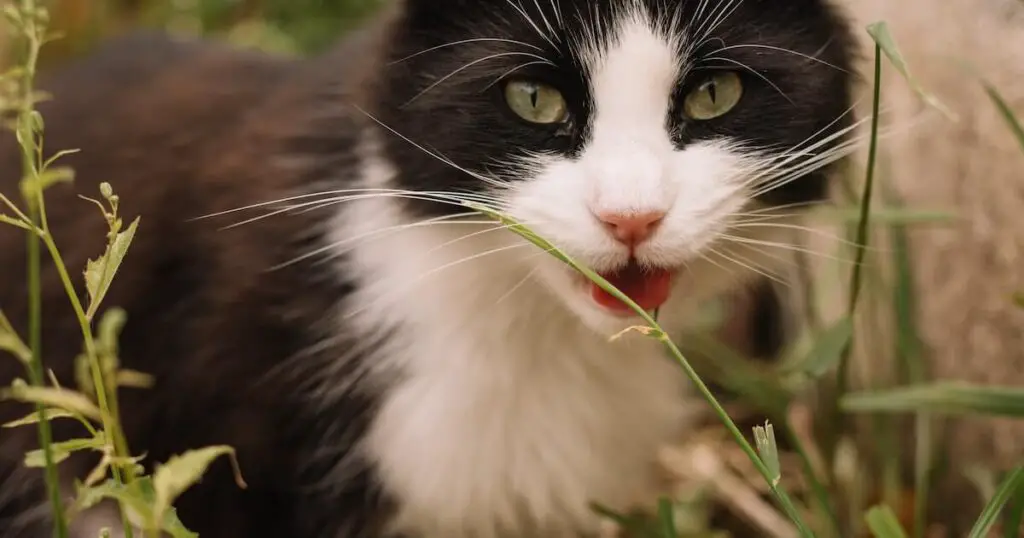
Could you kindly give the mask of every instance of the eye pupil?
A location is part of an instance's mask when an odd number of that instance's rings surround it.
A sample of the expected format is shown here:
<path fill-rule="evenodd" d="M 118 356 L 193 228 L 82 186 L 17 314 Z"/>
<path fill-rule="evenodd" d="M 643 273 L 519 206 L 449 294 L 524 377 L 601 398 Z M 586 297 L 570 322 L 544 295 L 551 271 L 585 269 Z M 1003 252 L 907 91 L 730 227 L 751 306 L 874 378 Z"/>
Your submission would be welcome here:
<path fill-rule="evenodd" d="M 685 96 L 683 104 L 683 114 L 689 119 L 697 121 L 711 120 L 725 115 L 735 108 L 743 94 L 743 86 L 742 79 L 734 72 L 718 72 L 704 80 Z"/>
<path fill-rule="evenodd" d="M 512 111 L 521 118 L 531 123 L 540 124 L 548 124 L 565 123 L 568 118 L 567 104 L 563 95 L 556 89 L 545 84 L 531 81 L 513 80 L 506 84 L 504 94 L 506 103 Z"/>

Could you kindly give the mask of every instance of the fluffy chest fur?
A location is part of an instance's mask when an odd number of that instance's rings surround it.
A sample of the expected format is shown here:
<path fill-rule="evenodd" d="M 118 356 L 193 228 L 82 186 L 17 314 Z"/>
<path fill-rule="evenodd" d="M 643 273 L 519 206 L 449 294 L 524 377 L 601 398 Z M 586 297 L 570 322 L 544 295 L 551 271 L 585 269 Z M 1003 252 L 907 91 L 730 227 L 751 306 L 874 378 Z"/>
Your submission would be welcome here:
<path fill-rule="evenodd" d="M 532 272 L 545 263 L 547 256 L 500 229 L 470 224 L 410 227 L 392 199 L 357 202 L 343 213 L 336 228 L 340 237 L 383 231 L 383 236 L 355 250 L 344 266 L 360 276 L 363 284 L 345 311 L 354 314 L 345 324 L 396 327 L 395 336 L 371 358 L 379 376 L 396 380 L 382 398 L 381 407 L 363 447 L 400 506 L 394 526 L 399 530 L 429 537 L 560 536 L 595 528 L 591 501 L 627 509 L 648 501 L 658 488 L 654 458 L 658 447 L 686 430 L 687 387 L 677 365 L 671 363 L 658 342 L 634 334 L 615 342 L 587 327 L 534 282 Z M 385 181 L 392 168 L 379 161 L 365 168 L 371 182 Z"/>

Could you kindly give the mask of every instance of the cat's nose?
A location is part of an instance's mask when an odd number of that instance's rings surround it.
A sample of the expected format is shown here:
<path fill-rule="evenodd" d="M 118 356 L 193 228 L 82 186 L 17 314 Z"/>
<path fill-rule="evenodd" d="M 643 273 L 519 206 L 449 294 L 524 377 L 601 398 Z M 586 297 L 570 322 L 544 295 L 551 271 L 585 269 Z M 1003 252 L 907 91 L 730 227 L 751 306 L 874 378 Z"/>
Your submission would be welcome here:
<path fill-rule="evenodd" d="M 652 235 L 667 214 L 661 210 L 635 213 L 603 212 L 596 215 L 615 239 L 624 244 L 633 247 L 645 241 Z"/>

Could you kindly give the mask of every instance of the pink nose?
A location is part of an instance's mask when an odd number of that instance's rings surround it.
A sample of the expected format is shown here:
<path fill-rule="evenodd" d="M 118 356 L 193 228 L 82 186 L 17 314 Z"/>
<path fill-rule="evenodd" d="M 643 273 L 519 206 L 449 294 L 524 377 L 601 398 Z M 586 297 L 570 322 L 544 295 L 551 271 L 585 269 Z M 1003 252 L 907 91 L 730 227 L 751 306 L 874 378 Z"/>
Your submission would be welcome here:
<path fill-rule="evenodd" d="M 665 212 L 659 211 L 651 211 L 639 213 L 599 213 L 598 217 L 609 231 L 618 241 L 630 246 L 634 246 L 647 240 L 654 232 L 665 216 Z"/>

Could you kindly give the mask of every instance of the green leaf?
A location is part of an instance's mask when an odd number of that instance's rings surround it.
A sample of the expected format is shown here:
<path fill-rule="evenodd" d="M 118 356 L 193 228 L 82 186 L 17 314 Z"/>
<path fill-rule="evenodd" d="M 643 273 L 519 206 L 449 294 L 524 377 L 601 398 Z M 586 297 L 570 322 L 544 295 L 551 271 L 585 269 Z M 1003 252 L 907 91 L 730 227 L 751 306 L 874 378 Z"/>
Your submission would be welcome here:
<path fill-rule="evenodd" d="M 228 446 L 213 446 L 186 452 L 173 457 L 164 464 L 158 466 L 153 476 L 154 498 L 153 511 L 155 519 L 161 520 L 179 495 L 198 482 L 209 466 L 217 457 L 228 456 L 234 466 L 236 481 L 241 488 L 246 487 L 235 459 L 235 450 Z"/>
<path fill-rule="evenodd" d="M 911 87 L 927 104 L 940 111 L 951 120 L 958 121 L 957 115 L 936 97 L 925 90 L 917 80 L 911 75 L 910 71 L 899 50 L 897 43 L 889 31 L 888 25 L 884 22 L 878 22 L 868 26 L 867 31 L 897 71 L 901 74 Z"/>
<path fill-rule="evenodd" d="M 95 314 L 112 283 L 114 277 L 125 257 L 138 226 L 140 219 L 136 218 L 125 231 L 117 233 L 108 245 L 104 254 L 96 260 L 89 260 L 85 272 L 86 287 L 90 297 L 90 301 L 86 316 L 91 319 Z"/>
<path fill-rule="evenodd" d="M 3 428 L 12 428 L 36 424 L 41 421 L 41 413 L 37 411 L 30 414 L 23 418 L 3 424 Z M 76 418 L 74 414 L 63 410 L 55 409 L 45 409 L 42 413 L 48 421 L 58 418 Z"/>
<path fill-rule="evenodd" d="M 868 510 L 865 516 L 866 522 L 873 535 L 877 538 L 906 538 L 906 534 L 901 525 L 897 517 L 890 507 L 882 505 L 874 507 Z"/>
<path fill-rule="evenodd" d="M 24 402 L 41 404 L 46 407 L 52 407 L 62 409 L 98 421 L 102 420 L 100 411 L 93 402 L 81 393 L 61 388 L 29 386 L 25 384 L 15 384 L 8 389 L 0 391 L 0 400 L 15 400 Z"/>
<path fill-rule="evenodd" d="M 32 354 L 31 350 L 18 335 L 11 324 L 2 311 L 0 311 L 0 351 L 4 351 L 11 354 L 26 366 L 30 364 L 32 359 Z"/>
<path fill-rule="evenodd" d="M 102 432 L 98 432 L 94 437 L 90 438 L 73 439 L 66 441 L 51 443 L 51 449 L 54 463 L 60 463 L 69 457 L 72 453 L 83 450 L 91 450 L 102 451 L 106 444 L 106 439 Z M 42 468 L 46 465 L 43 451 L 40 449 L 27 452 L 25 456 L 24 462 L 27 467 L 34 468 Z"/>
<path fill-rule="evenodd" d="M 1021 146 L 1024 151 L 1024 128 L 1014 112 L 995 87 L 987 82 L 982 82 L 987 94 L 997 108 Z"/>
<path fill-rule="evenodd" d="M 995 494 L 988 502 L 969 534 L 969 538 L 987 538 L 1005 504 L 1024 487 L 1024 466 L 1016 468 L 1000 485 Z"/>
<path fill-rule="evenodd" d="M 811 348 L 803 358 L 787 366 L 785 372 L 802 372 L 812 378 L 818 378 L 830 371 L 839 363 L 843 352 L 853 335 L 853 320 L 849 317 L 843 317 L 819 335 Z"/>
<path fill-rule="evenodd" d="M 66 167 L 60 167 L 43 170 L 37 176 L 24 179 L 21 185 L 23 197 L 28 200 L 36 200 L 45 190 L 54 185 L 61 183 L 69 183 L 73 181 L 75 176 L 73 169 Z"/>
<path fill-rule="evenodd" d="M 117 501 L 130 521 L 139 521 L 146 522 L 155 521 L 151 507 L 152 499 L 150 494 L 148 499 L 145 484 L 149 477 L 141 477 L 130 485 L 125 485 L 111 479 L 93 486 L 85 486 L 78 484 L 73 511 L 79 513 L 92 507 L 106 499 L 111 499 Z"/>
<path fill-rule="evenodd" d="M 880 391 L 872 391 L 850 394 L 842 398 L 840 404 L 843 409 L 853 412 L 892 412 L 925 411 L 935 414 L 974 415 L 1019 417 L 1024 416 L 1024 388 L 1020 387 L 979 386 L 956 382 L 916 386 Z"/>

